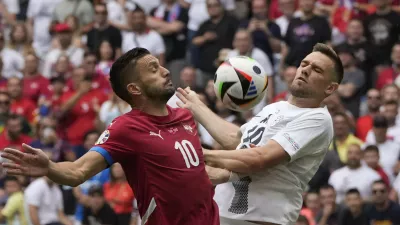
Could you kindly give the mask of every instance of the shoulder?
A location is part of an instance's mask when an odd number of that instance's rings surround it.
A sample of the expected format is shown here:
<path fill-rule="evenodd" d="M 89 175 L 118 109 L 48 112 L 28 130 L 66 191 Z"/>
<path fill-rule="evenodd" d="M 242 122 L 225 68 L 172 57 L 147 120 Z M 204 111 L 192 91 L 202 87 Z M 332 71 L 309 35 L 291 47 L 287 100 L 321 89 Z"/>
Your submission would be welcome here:
<path fill-rule="evenodd" d="M 181 108 L 177 107 L 179 108 L 174 108 L 170 107 L 172 111 L 175 115 L 176 119 L 183 120 L 194 120 L 192 113 L 189 110 Z"/>
<path fill-rule="evenodd" d="M 25 195 L 28 195 L 39 192 L 39 190 L 40 190 L 45 186 L 45 182 L 43 178 L 38 178 L 40 179 L 37 179 L 30 183 L 30 184 L 25 190 Z"/>

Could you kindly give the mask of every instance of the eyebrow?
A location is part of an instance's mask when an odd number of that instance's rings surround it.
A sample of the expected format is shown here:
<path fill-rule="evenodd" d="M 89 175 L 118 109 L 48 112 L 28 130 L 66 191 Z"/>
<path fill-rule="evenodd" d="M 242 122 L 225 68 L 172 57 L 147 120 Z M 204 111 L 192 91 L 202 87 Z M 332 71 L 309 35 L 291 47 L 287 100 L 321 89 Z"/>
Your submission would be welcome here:
<path fill-rule="evenodd" d="M 316 67 L 317 68 L 323 72 L 325 71 L 323 68 L 315 64 L 311 64 L 313 66 L 311 67 Z M 301 63 L 305 62 L 304 63 L 310 64 L 310 62 L 307 60 L 302 60 Z"/>

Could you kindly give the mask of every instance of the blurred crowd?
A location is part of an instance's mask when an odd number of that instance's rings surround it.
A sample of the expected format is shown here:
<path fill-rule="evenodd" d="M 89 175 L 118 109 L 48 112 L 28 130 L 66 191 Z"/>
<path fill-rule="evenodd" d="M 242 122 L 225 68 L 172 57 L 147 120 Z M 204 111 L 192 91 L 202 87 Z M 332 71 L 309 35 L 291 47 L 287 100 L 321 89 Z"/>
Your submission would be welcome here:
<path fill-rule="evenodd" d="M 11 147 L 20 149 L 23 142 L 46 152 L 51 159 L 58 162 L 75 160 L 87 152 L 95 143 L 104 129 L 118 116 L 131 110 L 130 106 L 113 94 L 108 79 L 110 68 L 115 58 L 135 47 L 145 47 L 159 59 L 161 65 L 169 69 L 176 86 L 191 87 L 212 110 L 230 122 L 242 125 L 269 103 L 285 100 L 290 96 L 287 90 L 294 78 L 297 67 L 316 43 L 326 43 L 333 47 L 339 55 L 345 68 L 344 78 L 336 94 L 327 98 L 324 103 L 331 113 L 334 124 L 335 137 L 323 163 L 304 194 L 304 206 L 297 225 L 335 225 L 400 224 L 400 117 L 398 113 L 400 100 L 400 0 L 91 0 L 0 0 L 0 149 Z M 115 225 L 140 224 L 134 195 L 119 164 L 115 164 L 78 187 L 58 186 L 46 178 L 8 177 L 2 172 L 0 179 L 0 224 L 39 225 L 77 224 L 92 225 L 110 224 Z M 216 69 L 227 58 L 243 54 L 256 59 L 266 70 L 269 83 L 265 99 L 251 111 L 244 113 L 231 112 L 216 99 L 213 82 Z M 204 147 L 212 149 L 221 148 L 200 124 L 199 131 Z"/>

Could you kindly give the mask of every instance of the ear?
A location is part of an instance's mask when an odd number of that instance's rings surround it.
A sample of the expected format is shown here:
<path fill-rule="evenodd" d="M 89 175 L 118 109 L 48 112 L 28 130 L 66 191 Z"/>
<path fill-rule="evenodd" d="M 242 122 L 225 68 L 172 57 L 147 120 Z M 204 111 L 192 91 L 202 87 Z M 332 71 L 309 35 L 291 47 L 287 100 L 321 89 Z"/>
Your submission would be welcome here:
<path fill-rule="evenodd" d="M 338 89 L 339 85 L 339 84 L 335 82 L 333 83 L 332 83 L 326 88 L 325 93 L 328 97 L 329 96 L 332 94 Z"/>
<path fill-rule="evenodd" d="M 142 94 L 141 91 L 141 89 L 137 83 L 130 83 L 127 85 L 127 89 L 130 94 L 135 95 L 137 96 Z"/>

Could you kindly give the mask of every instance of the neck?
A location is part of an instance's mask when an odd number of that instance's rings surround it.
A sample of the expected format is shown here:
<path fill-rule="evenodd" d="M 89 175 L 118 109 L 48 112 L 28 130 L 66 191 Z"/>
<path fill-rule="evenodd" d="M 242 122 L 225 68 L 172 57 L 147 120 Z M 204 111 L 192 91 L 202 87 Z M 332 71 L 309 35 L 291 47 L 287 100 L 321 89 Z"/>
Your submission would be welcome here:
<path fill-rule="evenodd" d="M 391 11 L 391 7 L 389 6 L 384 6 L 386 7 L 379 8 L 376 10 L 376 14 L 380 15 L 384 15 L 390 13 Z"/>
<path fill-rule="evenodd" d="M 321 101 L 320 101 L 316 99 L 306 98 L 302 98 L 296 97 L 292 95 L 290 95 L 288 101 L 291 104 L 296 106 L 300 108 L 316 108 L 320 107 Z"/>
<path fill-rule="evenodd" d="M 389 207 L 390 203 L 388 200 L 386 201 L 382 204 L 375 204 L 376 209 L 379 211 L 384 211 Z"/>
<path fill-rule="evenodd" d="M 380 139 L 375 138 L 377 143 L 377 144 L 381 144 L 386 142 L 387 139 L 386 136 L 384 138 Z"/>
<path fill-rule="evenodd" d="M 143 104 L 142 103 L 142 107 L 134 106 L 136 105 L 132 105 L 130 106 L 134 109 L 137 109 L 147 114 L 155 116 L 167 116 L 168 114 L 168 110 L 166 105 L 165 102 L 161 103 L 157 102 L 158 103 L 150 103 L 148 100 L 147 103 Z"/>
<path fill-rule="evenodd" d="M 175 3 L 176 2 L 167 2 L 166 5 L 168 9 L 171 9 L 172 7 Z"/>
<path fill-rule="evenodd" d="M 371 117 L 374 117 L 379 113 L 379 109 L 369 109 L 369 113 Z"/>
<path fill-rule="evenodd" d="M 355 210 L 351 211 L 351 212 L 353 216 L 353 217 L 357 217 L 357 216 L 361 215 L 362 211 L 361 209 L 359 209 Z"/>
<path fill-rule="evenodd" d="M 61 49 L 63 50 L 67 50 L 69 48 L 70 44 L 69 42 L 67 45 L 60 45 Z"/>
<path fill-rule="evenodd" d="M 353 45 L 359 43 L 363 42 L 362 41 L 362 38 L 348 38 L 348 44 Z"/>
<path fill-rule="evenodd" d="M 224 14 L 220 14 L 222 15 L 219 15 L 215 17 L 211 18 L 211 20 L 213 23 L 217 23 L 220 22 L 220 21 L 222 18 Z"/>
<path fill-rule="evenodd" d="M 147 28 L 146 27 L 142 27 L 144 28 L 141 28 L 133 30 L 133 32 L 140 35 L 141 34 L 145 33 Z"/>
<path fill-rule="evenodd" d="M 37 71 L 33 71 L 35 72 L 28 72 L 24 75 L 28 77 L 33 77 L 37 75 L 38 74 Z"/>
<path fill-rule="evenodd" d="M 313 17 L 314 15 L 314 13 L 313 12 L 307 13 L 303 11 L 303 14 L 301 18 L 303 20 L 307 20 Z"/>
<path fill-rule="evenodd" d="M 108 23 L 106 22 L 108 21 L 103 21 L 105 22 L 97 22 L 96 24 L 96 28 L 102 30 L 106 28 L 107 28 Z"/>
<path fill-rule="evenodd" d="M 360 162 L 359 164 L 351 166 L 347 166 L 352 170 L 355 170 L 361 167 L 361 166 Z"/>
<path fill-rule="evenodd" d="M 336 135 L 336 139 L 341 142 L 345 141 L 347 139 L 348 135 L 348 134 L 344 135 Z"/>

